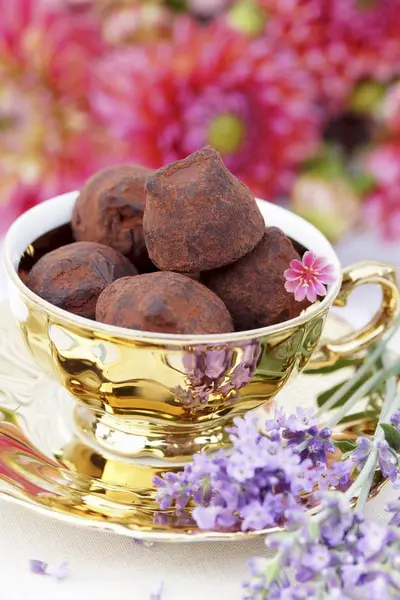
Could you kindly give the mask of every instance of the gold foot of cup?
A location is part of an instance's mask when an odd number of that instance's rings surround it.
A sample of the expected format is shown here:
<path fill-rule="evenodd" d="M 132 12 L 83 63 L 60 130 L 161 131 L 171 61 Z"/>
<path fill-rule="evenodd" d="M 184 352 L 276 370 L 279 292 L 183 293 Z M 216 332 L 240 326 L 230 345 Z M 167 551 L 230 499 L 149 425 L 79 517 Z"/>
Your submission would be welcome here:
<path fill-rule="evenodd" d="M 202 451 L 213 452 L 228 444 L 228 435 L 226 431 L 227 419 L 220 419 L 217 423 L 212 421 L 207 426 L 198 424 L 177 426 L 146 422 L 135 419 L 125 419 L 106 414 L 99 414 L 91 411 L 81 406 L 76 406 L 74 413 L 74 417 L 77 433 L 87 444 L 122 458 L 152 458 L 179 463 L 189 461 L 195 453 Z"/>

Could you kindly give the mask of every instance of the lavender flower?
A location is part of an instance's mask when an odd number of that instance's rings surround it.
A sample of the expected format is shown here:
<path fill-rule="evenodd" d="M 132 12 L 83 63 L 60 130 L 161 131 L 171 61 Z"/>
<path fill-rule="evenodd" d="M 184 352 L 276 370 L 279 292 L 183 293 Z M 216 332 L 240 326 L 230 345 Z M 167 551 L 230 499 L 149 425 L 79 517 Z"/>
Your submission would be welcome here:
<path fill-rule="evenodd" d="M 392 517 L 389 523 L 390 525 L 394 525 L 396 527 L 400 527 L 400 499 L 396 500 L 398 501 L 394 501 L 386 505 L 385 510 L 388 512 L 392 513 Z"/>
<path fill-rule="evenodd" d="M 400 432 L 400 410 L 399 410 L 392 415 L 390 419 L 391 424 Z"/>
<path fill-rule="evenodd" d="M 373 445 L 370 439 L 362 436 L 357 439 L 356 443 L 356 447 L 351 454 L 350 457 L 354 464 L 357 469 L 361 470 L 371 451 Z"/>
<path fill-rule="evenodd" d="M 312 409 L 304 409 L 301 407 L 296 407 L 296 414 L 289 416 L 286 421 L 286 426 L 289 431 L 293 433 L 306 432 L 315 427 L 318 423 L 315 417 Z"/>
<path fill-rule="evenodd" d="M 68 562 L 64 561 L 59 564 L 60 565 L 50 566 L 44 562 L 36 559 L 29 560 L 30 569 L 32 573 L 49 576 L 61 581 L 69 577 L 70 575 Z"/>
<path fill-rule="evenodd" d="M 189 465 L 184 471 L 177 473 L 170 472 L 163 474 L 163 477 L 155 476 L 152 481 L 158 487 L 157 498 L 161 509 L 165 511 L 174 501 L 177 508 L 181 510 L 185 508 L 188 502 L 192 496 L 197 497 L 198 492 L 201 491 L 201 480 L 196 484 L 191 477 L 191 469 Z"/>
<path fill-rule="evenodd" d="M 157 500 L 163 510 L 174 504 L 179 509 L 184 509 L 192 498 L 196 505 L 192 514 L 198 526 L 203 529 L 223 529 L 241 526 L 242 530 L 261 529 L 295 521 L 306 508 L 302 495 L 312 493 L 318 484 L 322 468 L 329 473 L 328 478 L 329 482 L 344 482 L 349 476 L 343 467 L 337 467 L 330 473 L 326 466 L 326 454 L 335 450 L 329 438 L 330 432 L 327 428 L 319 428 L 311 412 L 298 409 L 295 414 L 286 419 L 280 410 L 276 412 L 273 420 L 267 421 L 265 431 L 259 430 L 257 417 L 252 413 L 234 420 L 234 426 L 228 430 L 233 449 L 228 453 L 224 451 L 208 456 L 204 453 L 195 455 L 192 464 L 187 466 L 182 473 L 168 473 L 153 479 L 157 489 Z M 305 443 L 305 448 L 298 450 L 298 440 Z"/>
<path fill-rule="evenodd" d="M 180 402 L 189 408 L 200 409 L 209 401 L 211 395 L 216 393 L 226 395 L 231 394 L 233 399 L 237 396 L 236 392 L 250 381 L 256 368 L 261 352 L 261 347 L 258 341 L 251 341 L 236 348 L 216 347 L 210 349 L 199 346 L 185 353 L 183 360 L 183 367 L 187 377 L 187 387 L 177 386 L 173 391 Z"/>
<path fill-rule="evenodd" d="M 354 467 L 353 462 L 349 459 L 333 462 L 329 468 L 325 465 L 317 466 L 318 480 L 318 486 L 321 491 L 326 491 L 331 487 L 337 488 L 346 486 L 349 482 Z"/>
<path fill-rule="evenodd" d="M 275 411 L 274 419 L 266 421 L 265 428 L 275 438 L 281 437 L 287 441 L 287 445 L 294 447 L 301 446 L 300 455 L 302 460 L 309 458 L 316 467 L 327 463 L 327 454 L 335 453 L 335 447 L 330 438 L 332 431 L 326 427 L 319 428 L 319 424 L 311 409 L 305 409 L 298 407 L 295 414 L 285 418 L 281 410 Z"/>
<path fill-rule="evenodd" d="M 392 482 L 396 482 L 398 478 L 399 469 L 398 464 L 398 457 L 396 453 L 392 450 L 386 440 L 382 440 L 377 443 L 377 447 L 379 451 L 378 459 L 379 467 L 383 476 L 390 478 Z"/>
<path fill-rule="evenodd" d="M 153 546 L 154 544 L 154 542 L 143 539 L 135 538 L 132 539 L 133 544 L 139 547 L 148 548 Z"/>
<path fill-rule="evenodd" d="M 325 499 L 323 511 L 315 517 L 303 515 L 302 522 L 296 530 L 277 535 L 271 538 L 269 545 L 279 551 L 273 559 L 254 559 L 249 563 L 250 579 L 245 585 L 245 600 L 301 599 L 305 598 L 339 600 L 352 599 L 357 590 L 361 597 L 371 600 L 378 598 L 396 599 L 400 597 L 400 576 L 398 572 L 398 564 L 400 560 L 400 535 L 395 528 L 365 522 L 357 513 L 353 513 L 344 495 L 330 492 Z M 290 581 L 286 574 L 287 567 L 293 569 L 295 574 L 295 581 Z"/>
<path fill-rule="evenodd" d="M 157 591 L 152 592 L 150 595 L 150 596 L 149 600 L 162 600 L 163 596 L 164 585 L 165 584 L 161 583 Z"/>
<path fill-rule="evenodd" d="M 46 575 L 47 563 L 44 562 L 39 560 L 33 559 L 32 558 L 29 562 L 30 569 L 32 573 L 44 575 L 45 573 Z"/>

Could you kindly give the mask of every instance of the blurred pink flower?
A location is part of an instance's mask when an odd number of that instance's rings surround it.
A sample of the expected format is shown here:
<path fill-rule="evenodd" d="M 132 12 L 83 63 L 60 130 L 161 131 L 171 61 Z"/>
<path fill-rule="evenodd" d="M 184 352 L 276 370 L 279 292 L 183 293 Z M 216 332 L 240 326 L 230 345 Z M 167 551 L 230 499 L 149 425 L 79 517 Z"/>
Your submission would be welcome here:
<path fill-rule="evenodd" d="M 364 216 L 367 224 L 372 229 L 380 234 L 385 239 L 395 241 L 400 240 L 400 179 L 395 186 L 382 186 L 375 189 L 366 199 L 364 211 Z"/>
<path fill-rule="evenodd" d="M 400 74 L 400 43 L 399 28 L 400 0 L 330 0 L 332 14 L 331 19 L 332 27 L 338 39 L 342 39 L 347 48 L 349 58 L 359 69 L 359 77 L 368 77 L 382 81 L 389 81 L 394 76 Z"/>
<path fill-rule="evenodd" d="M 396 136 L 400 136 L 400 83 L 396 83 L 389 88 L 383 101 L 380 112 L 380 116 L 385 126 L 390 137 Z"/>
<path fill-rule="evenodd" d="M 286 291 L 290 293 L 294 293 L 295 300 L 301 302 L 306 298 L 310 302 L 315 302 L 319 296 L 326 296 L 327 290 L 324 284 L 330 284 L 334 283 L 335 279 L 332 265 L 328 263 L 326 259 L 321 257 L 317 257 L 312 251 L 306 251 L 301 260 L 294 259 L 290 263 L 290 268 L 284 271 L 284 276 L 286 280 L 285 287 Z"/>
<path fill-rule="evenodd" d="M 187 0 L 187 7 L 189 11 L 195 15 L 206 19 L 215 17 L 225 9 L 231 4 L 232 4 L 232 0 Z"/>
<path fill-rule="evenodd" d="M 0 178 L 2 182 L 2 192 L 0 200 L 0 231 L 4 229 L 21 211 L 50 196 L 76 188 L 95 170 L 114 160 L 118 161 L 118 142 L 114 142 L 115 152 L 111 161 L 110 156 L 114 149 L 100 125 L 88 110 L 88 86 L 91 68 L 102 48 L 97 21 L 87 13 L 82 14 L 70 10 L 62 0 L 0 0 Z"/>
<path fill-rule="evenodd" d="M 370 154 L 365 157 L 365 168 L 374 178 L 376 182 L 376 186 L 366 198 L 364 206 L 364 215 L 366 223 L 373 229 L 378 231 L 383 237 L 389 240 L 400 240 L 400 144 L 390 143 L 374 149 Z"/>
<path fill-rule="evenodd" d="M 0 73 L 11 76 L 14 82 L 17 77 L 24 77 L 25 81 L 32 88 L 38 85 L 49 87 L 54 93 L 63 94 L 59 100 L 79 100 L 85 103 L 87 85 L 93 61 L 104 49 L 100 33 L 100 24 L 94 12 L 77 12 L 69 8 L 68 3 L 62 0 L 0 0 Z"/>
<path fill-rule="evenodd" d="M 133 43 L 147 43 L 158 39 L 167 38 L 170 36 L 174 15 L 171 11 L 164 6 L 150 2 L 139 4 L 123 4 L 113 3 L 108 10 L 104 12 L 102 19 L 102 29 L 105 40 L 111 45 L 117 45 Z"/>
<path fill-rule="evenodd" d="M 157 167 L 184 157 L 209 143 L 220 151 L 227 166 L 259 195 L 271 199 L 289 189 L 297 166 L 315 150 L 319 134 L 319 112 L 314 103 L 314 89 L 306 74 L 294 66 L 289 56 L 283 54 L 273 55 L 259 39 L 252 42 L 217 24 L 208 27 L 197 25 L 187 18 L 176 18 L 171 41 L 117 51 L 109 55 L 99 64 L 92 92 L 93 109 L 111 126 L 115 137 L 128 141 L 131 160 Z"/>
<path fill-rule="evenodd" d="M 363 162 L 366 169 L 374 178 L 379 185 L 390 186 L 395 184 L 400 181 L 400 145 L 395 143 L 389 143 L 384 145 L 376 147 L 366 155 Z"/>
<path fill-rule="evenodd" d="M 352 90 L 354 83 L 362 78 L 368 77 L 386 81 L 400 72 L 400 40 L 398 22 L 400 11 L 400 0 L 259 0 L 267 15 L 264 37 L 277 47 L 287 47 L 294 53 L 300 65 L 313 75 L 318 83 L 320 95 L 326 106 L 335 112 L 343 108 Z"/>

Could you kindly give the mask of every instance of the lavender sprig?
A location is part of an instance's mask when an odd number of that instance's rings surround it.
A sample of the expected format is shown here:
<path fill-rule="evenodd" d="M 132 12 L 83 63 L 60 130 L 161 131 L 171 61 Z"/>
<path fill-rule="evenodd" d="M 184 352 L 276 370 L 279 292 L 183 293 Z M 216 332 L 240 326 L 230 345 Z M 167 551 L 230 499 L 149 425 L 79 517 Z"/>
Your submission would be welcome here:
<path fill-rule="evenodd" d="M 383 474 L 400 487 L 400 413 L 399 409 L 400 395 L 396 395 L 396 377 L 400 372 L 400 364 L 391 364 L 383 354 L 383 367 L 373 373 L 331 417 L 324 427 L 310 411 L 298 408 L 295 414 L 287 417 L 278 409 L 272 419 L 268 420 L 260 432 L 255 415 L 249 414 L 243 419 L 236 419 L 229 433 L 233 448 L 230 453 L 222 451 L 212 456 L 200 453 L 180 474 L 167 474 L 155 479 L 162 508 L 175 504 L 181 510 L 192 500 L 196 505 L 192 513 L 199 527 L 205 529 L 221 529 L 240 526 L 243 531 L 286 524 L 286 531 L 271 539 L 270 545 L 278 551 L 273 559 L 253 559 L 250 564 L 251 578 L 244 588 L 246 600 L 280 599 L 285 600 L 310 598 L 334 600 L 354 598 L 355 589 L 365 598 L 400 599 L 400 576 L 396 573 L 400 562 L 400 533 L 393 525 L 400 526 L 400 500 L 388 506 L 388 510 L 393 513 L 391 528 L 365 522 L 360 513 L 369 494 L 377 464 Z M 360 437 L 354 450 L 338 462 L 327 461 L 335 449 L 331 437 L 331 428 L 339 422 L 361 398 L 386 384 L 386 393 L 374 438 Z M 354 378 L 343 386 L 323 405 L 323 410 L 331 409 L 374 368 L 377 358 L 381 357 L 396 327 L 370 356 Z M 333 489 L 342 489 L 345 493 L 329 492 L 323 501 L 323 510 L 311 517 L 307 510 L 305 495 L 318 497 L 314 490 Z M 349 499 L 359 494 L 356 512 L 350 510 Z M 296 582 L 291 581 L 287 575 L 288 568 L 294 569 Z M 349 479 L 358 470 L 358 475 L 352 486 L 348 486 Z"/>
<path fill-rule="evenodd" d="M 344 482 L 345 474 L 342 469 L 326 469 L 328 455 L 335 452 L 330 430 L 319 426 L 311 412 L 298 408 L 295 414 L 286 418 L 280 410 L 276 411 L 274 418 L 266 422 L 261 432 L 257 417 L 251 412 L 242 419 L 234 419 L 234 426 L 229 431 L 232 448 L 229 452 L 223 451 L 209 456 L 204 453 L 195 455 L 192 464 L 185 467 L 184 471 L 177 474 L 169 473 L 154 478 L 161 510 L 174 504 L 179 511 L 185 508 L 191 499 L 196 505 L 191 514 L 201 529 L 222 529 L 240 526 L 243 531 L 276 526 L 292 519 L 297 512 L 303 512 L 307 507 L 302 495 L 312 493 L 320 481 L 321 489 Z"/>
<path fill-rule="evenodd" d="M 324 500 L 324 510 L 316 517 L 304 516 L 303 521 L 295 530 L 272 536 L 266 544 L 278 551 L 273 559 L 259 558 L 250 561 L 250 580 L 244 584 L 244 600 L 296 600 L 305 598 L 331 600 L 343 600 L 355 598 L 354 594 L 361 593 L 361 598 L 372 600 L 379 598 L 394 599 L 400 597 L 400 575 L 397 570 L 400 560 L 400 533 L 395 528 L 368 523 L 357 513 L 353 513 L 343 494 L 330 492 Z M 287 576 L 287 569 L 294 569 L 294 581 Z"/>

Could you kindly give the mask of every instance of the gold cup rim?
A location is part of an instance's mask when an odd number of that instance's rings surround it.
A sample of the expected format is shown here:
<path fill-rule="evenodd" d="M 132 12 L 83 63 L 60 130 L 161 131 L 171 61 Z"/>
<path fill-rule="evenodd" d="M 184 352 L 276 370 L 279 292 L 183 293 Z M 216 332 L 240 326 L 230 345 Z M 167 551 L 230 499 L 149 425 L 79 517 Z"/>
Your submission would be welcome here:
<path fill-rule="evenodd" d="M 342 272 L 339 260 L 332 246 L 324 235 L 308 221 L 286 209 L 261 199 L 256 199 L 267 225 L 280 227 L 288 236 L 321 256 L 326 256 L 333 265 L 336 282 L 330 286 L 323 300 L 312 305 L 298 317 L 278 324 L 256 329 L 222 334 L 163 334 L 130 329 L 104 324 L 73 314 L 53 305 L 35 294 L 20 279 L 17 269 L 22 256 L 27 247 L 39 237 L 54 228 L 68 222 L 71 218 L 72 210 L 79 192 L 75 191 L 60 195 L 39 204 L 22 214 L 10 227 L 5 237 L 2 251 L 4 268 L 8 278 L 29 302 L 57 319 L 65 325 L 79 327 L 94 333 L 99 337 L 105 336 L 124 341 L 132 341 L 176 346 L 207 345 L 220 345 L 251 340 L 291 329 L 300 326 L 328 310 L 333 303 L 340 290 L 342 279 Z"/>

